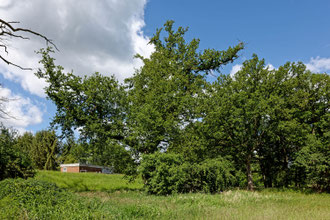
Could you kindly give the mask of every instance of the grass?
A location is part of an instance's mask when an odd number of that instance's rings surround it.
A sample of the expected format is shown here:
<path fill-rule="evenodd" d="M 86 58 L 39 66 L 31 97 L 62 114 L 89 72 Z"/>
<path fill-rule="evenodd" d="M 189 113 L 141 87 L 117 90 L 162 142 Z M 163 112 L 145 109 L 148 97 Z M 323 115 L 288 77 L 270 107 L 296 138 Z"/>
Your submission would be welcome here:
<path fill-rule="evenodd" d="M 56 171 L 38 171 L 38 172 L 35 178 L 36 179 L 48 182 L 55 183 L 58 187 L 71 190 L 75 192 L 92 191 L 100 191 L 105 192 L 103 191 L 111 192 L 121 190 L 141 190 L 143 186 L 142 182 L 140 179 L 130 183 L 122 174 L 111 174 L 89 173 L 63 173 Z"/>
<path fill-rule="evenodd" d="M 296 192 L 251 192 L 236 190 L 213 195 L 205 194 L 183 194 L 167 196 L 157 196 L 147 195 L 143 192 L 116 192 L 112 193 L 92 192 L 79 193 L 82 197 L 99 198 L 104 206 L 104 211 L 110 208 L 116 210 L 116 213 L 120 213 L 120 216 L 115 216 L 115 218 L 120 217 L 143 219 L 330 219 L 330 196 L 325 194 L 304 194 Z"/>
<path fill-rule="evenodd" d="M 110 175 L 87 173 L 65 173 L 44 171 L 40 171 L 34 179 L 55 183 L 58 187 L 69 189 L 59 193 L 64 199 L 65 203 L 57 203 L 58 199 L 48 196 L 47 204 L 54 203 L 54 207 L 43 206 L 37 207 L 31 205 L 25 201 L 25 206 L 21 209 L 21 201 L 14 197 L 6 196 L 0 200 L 0 206 L 6 207 L 6 211 L 3 211 L 3 215 L 0 207 L 0 216 L 16 216 L 10 219 L 20 219 L 25 216 L 28 219 L 40 218 L 55 219 L 63 218 L 61 219 L 300 219 L 330 219 L 330 194 L 303 193 L 295 191 L 271 190 L 263 190 L 254 192 L 250 192 L 242 190 L 234 190 L 212 195 L 199 193 L 191 194 L 179 194 L 167 196 L 156 196 L 146 194 L 142 189 L 142 185 L 141 180 L 128 184 L 122 175 Z M 37 204 L 45 204 L 45 201 L 36 200 L 32 200 Z M 45 190 L 48 194 L 51 195 L 50 191 Z M 36 191 L 35 195 L 39 195 Z M 80 206 L 76 206 L 77 202 Z"/>

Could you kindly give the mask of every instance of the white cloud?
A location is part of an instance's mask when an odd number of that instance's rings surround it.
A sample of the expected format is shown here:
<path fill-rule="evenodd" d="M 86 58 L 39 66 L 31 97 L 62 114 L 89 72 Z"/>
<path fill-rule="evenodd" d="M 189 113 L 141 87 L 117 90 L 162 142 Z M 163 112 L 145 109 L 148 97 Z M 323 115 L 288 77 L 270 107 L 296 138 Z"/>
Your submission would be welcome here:
<path fill-rule="evenodd" d="M 319 73 L 322 72 L 326 72 L 330 70 L 330 58 L 325 58 L 317 57 L 315 58 L 311 58 L 309 63 L 306 64 L 307 69 L 308 69 L 313 72 Z"/>
<path fill-rule="evenodd" d="M 56 63 L 63 66 L 68 71 L 74 70 L 74 73 L 78 75 L 89 75 L 95 72 L 99 72 L 105 75 L 115 74 L 118 79 L 121 80 L 132 75 L 135 69 L 141 66 L 141 61 L 132 58 L 137 52 L 145 56 L 149 56 L 153 50 L 152 46 L 147 44 L 149 40 L 143 33 L 142 29 L 144 25 L 144 8 L 146 4 L 146 0 L 102 0 L 95 1 L 85 0 L 32 0 L 27 1 L 15 0 L 1 1 L 0 8 L 1 18 L 8 21 L 20 21 L 19 26 L 29 28 L 45 35 L 54 41 L 60 51 L 55 54 Z M 9 54 L 7 57 L 1 50 L 1 54 L 15 63 L 25 67 L 37 68 L 40 57 L 35 54 L 34 51 L 46 46 L 44 40 L 30 35 L 30 41 L 13 39 L 10 43 Z M 33 75 L 34 71 L 23 71 L 0 62 L 0 70 L 6 79 L 13 80 L 21 84 L 23 88 L 33 94 L 44 96 L 43 87 L 47 84 Z"/>
<path fill-rule="evenodd" d="M 233 66 L 230 72 L 230 76 L 233 77 L 234 77 L 235 74 L 239 71 L 240 71 L 243 65 L 241 64 L 237 64 Z"/>
<path fill-rule="evenodd" d="M 12 93 L 10 89 L 6 88 L 0 88 L 0 97 L 9 101 L 1 102 L 1 110 L 7 114 L 1 114 L 1 121 L 5 126 L 9 127 L 13 127 L 22 132 L 30 125 L 38 124 L 42 122 L 43 111 L 35 104 L 28 98 L 25 98 L 20 95 Z"/>
<path fill-rule="evenodd" d="M 275 70 L 276 69 L 273 65 L 269 63 L 269 64 L 266 65 L 266 68 L 268 68 L 268 70 Z"/>
<path fill-rule="evenodd" d="M 320 73 L 329 72 L 330 70 L 330 58 L 326 58 L 318 57 L 314 58 L 312 57 L 308 63 L 305 63 L 307 69 L 311 71 L 316 73 Z M 240 64 L 238 64 L 233 66 L 230 72 L 230 76 L 232 76 L 233 77 L 240 69 L 241 71 L 242 65 Z M 266 66 L 269 70 L 273 70 L 276 69 L 272 64 L 268 63 Z"/>

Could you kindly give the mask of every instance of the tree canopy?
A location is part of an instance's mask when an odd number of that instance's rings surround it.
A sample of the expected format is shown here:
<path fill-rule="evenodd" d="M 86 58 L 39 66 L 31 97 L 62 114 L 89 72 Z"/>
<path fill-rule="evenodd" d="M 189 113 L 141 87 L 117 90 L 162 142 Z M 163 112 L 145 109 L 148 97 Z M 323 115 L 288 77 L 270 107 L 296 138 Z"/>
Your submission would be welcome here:
<path fill-rule="evenodd" d="M 53 101 L 57 108 L 57 112 L 51 124 L 53 128 L 60 128 L 62 132 L 61 137 L 69 139 L 74 137 L 74 132 L 78 133 L 83 145 L 73 145 L 79 147 L 85 146 L 85 152 L 91 156 L 85 156 L 84 161 L 89 160 L 89 162 L 97 163 L 103 165 L 114 165 L 109 159 L 109 155 L 108 151 L 118 149 L 115 151 L 129 160 L 129 154 L 125 149 L 125 144 L 124 139 L 127 134 L 127 127 L 125 123 L 127 111 L 126 108 L 126 93 L 123 86 L 118 83 L 114 76 L 109 77 L 96 73 L 91 76 L 80 77 L 70 73 L 63 73 L 63 67 L 54 65 L 54 58 L 50 57 L 50 52 L 54 52 L 50 48 L 39 51 L 43 58 L 41 62 L 44 66 L 44 70 L 40 70 L 35 74 L 39 77 L 45 79 L 49 86 L 45 88 L 47 98 Z"/>
<path fill-rule="evenodd" d="M 155 50 L 148 59 L 137 55 L 144 63 L 143 67 L 134 74 L 134 76 L 126 80 L 129 86 L 128 96 L 129 102 L 129 107 L 128 122 L 130 129 L 130 135 L 129 139 L 137 150 L 142 153 L 151 153 L 163 148 L 171 147 L 179 143 L 185 127 L 202 117 L 203 111 L 199 107 L 204 95 L 204 91 L 207 84 L 206 77 L 209 73 L 219 71 L 222 66 L 234 61 L 238 57 L 238 53 L 244 46 L 243 42 L 226 50 L 221 51 L 213 49 L 206 49 L 202 51 L 198 51 L 199 45 L 199 39 L 193 39 L 189 42 L 185 42 L 184 35 L 187 30 L 179 26 L 178 31 L 173 30 L 173 21 L 169 21 L 164 24 L 165 35 L 164 39 L 161 39 L 162 29 L 157 30 L 155 35 L 151 38 L 150 43 L 155 46 Z"/>

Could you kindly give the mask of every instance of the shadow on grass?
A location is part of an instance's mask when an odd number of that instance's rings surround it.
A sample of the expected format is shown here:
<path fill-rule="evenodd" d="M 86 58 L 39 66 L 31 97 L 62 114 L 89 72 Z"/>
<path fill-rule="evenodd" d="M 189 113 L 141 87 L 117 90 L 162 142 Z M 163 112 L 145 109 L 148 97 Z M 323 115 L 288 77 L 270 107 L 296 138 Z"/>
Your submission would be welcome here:
<path fill-rule="evenodd" d="M 116 188 L 111 189 L 104 187 L 100 187 L 102 188 L 95 189 L 88 187 L 88 185 L 83 183 L 81 180 L 67 181 L 63 180 L 63 186 L 61 187 L 74 192 L 103 192 L 112 193 L 118 191 L 124 192 L 123 191 L 129 192 L 127 191 L 134 192 L 139 192 L 145 190 L 142 188 L 133 188 L 126 186 L 114 187 Z"/>
<path fill-rule="evenodd" d="M 102 188 L 101 191 L 103 192 L 112 193 L 117 191 L 124 192 L 141 192 L 145 190 L 142 188 L 135 188 L 123 187 L 119 187 L 117 188 L 111 189 L 107 189 Z M 102 190 L 104 189 L 104 191 Z"/>
<path fill-rule="evenodd" d="M 77 192 L 79 192 L 90 191 L 90 190 L 87 185 L 82 182 L 81 180 L 67 181 L 63 180 L 64 187 L 62 187 L 72 191 Z"/>

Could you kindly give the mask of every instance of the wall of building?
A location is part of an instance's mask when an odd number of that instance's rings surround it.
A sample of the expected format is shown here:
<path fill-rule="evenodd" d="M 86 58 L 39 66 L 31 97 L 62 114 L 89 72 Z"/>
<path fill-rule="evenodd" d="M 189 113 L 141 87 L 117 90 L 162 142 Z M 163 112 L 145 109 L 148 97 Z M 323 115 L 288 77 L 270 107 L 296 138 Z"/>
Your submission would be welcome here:
<path fill-rule="evenodd" d="M 73 167 L 66 167 L 67 171 L 66 169 L 66 172 L 75 173 L 79 173 L 80 171 L 79 167 L 77 166 Z M 61 172 L 65 172 L 63 171 L 64 167 L 61 167 Z"/>
<path fill-rule="evenodd" d="M 100 167 L 94 166 L 88 166 L 84 165 L 78 166 L 79 165 L 73 166 L 71 165 L 67 166 L 63 165 L 65 166 L 61 167 L 61 172 L 77 173 L 82 172 L 90 172 L 103 173 L 103 169 L 104 171 L 104 173 L 111 173 L 109 168 Z"/>
<path fill-rule="evenodd" d="M 81 166 L 80 168 L 80 172 L 93 172 L 102 173 L 102 168 L 98 168 L 92 167 Z"/>

